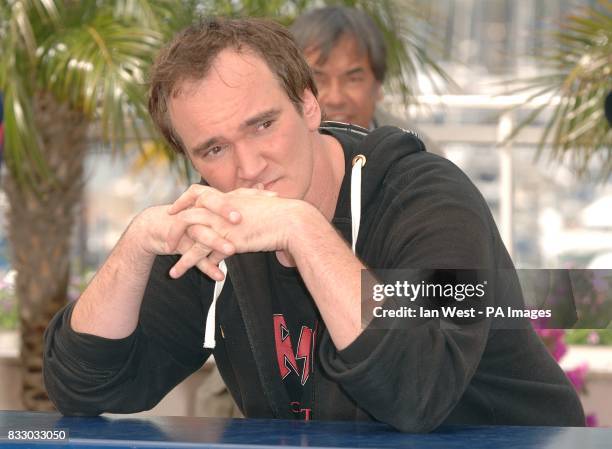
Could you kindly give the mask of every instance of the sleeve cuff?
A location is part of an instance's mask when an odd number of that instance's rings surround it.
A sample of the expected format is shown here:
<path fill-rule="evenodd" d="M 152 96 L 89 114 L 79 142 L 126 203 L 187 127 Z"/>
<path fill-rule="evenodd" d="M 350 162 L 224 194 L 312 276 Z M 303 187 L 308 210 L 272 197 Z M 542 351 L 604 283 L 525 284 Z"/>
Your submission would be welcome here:
<path fill-rule="evenodd" d="M 356 365 L 367 359 L 375 350 L 378 345 L 384 340 L 386 335 L 389 331 L 389 329 L 369 329 L 365 328 L 357 338 L 344 349 L 337 351 L 338 356 L 342 362 L 350 366 Z"/>
<path fill-rule="evenodd" d="M 61 342 L 67 352 L 75 359 L 85 364 L 94 366 L 98 369 L 102 367 L 110 369 L 116 368 L 124 365 L 125 361 L 129 356 L 134 346 L 138 329 L 130 335 L 121 339 L 110 339 L 90 334 L 77 332 L 72 329 L 70 322 L 75 302 L 68 305 L 62 318 L 62 322 L 57 330 L 58 333 L 56 342 Z"/>

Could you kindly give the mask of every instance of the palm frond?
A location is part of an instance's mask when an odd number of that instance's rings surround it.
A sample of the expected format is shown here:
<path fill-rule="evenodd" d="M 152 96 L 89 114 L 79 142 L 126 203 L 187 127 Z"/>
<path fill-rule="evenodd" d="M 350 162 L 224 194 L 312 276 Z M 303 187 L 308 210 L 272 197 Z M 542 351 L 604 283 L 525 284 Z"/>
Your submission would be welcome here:
<path fill-rule="evenodd" d="M 37 179 L 53 177 L 45 164 L 32 112 L 32 99 L 35 91 L 49 91 L 60 101 L 80 111 L 92 121 L 98 121 L 102 137 L 116 150 L 128 139 L 135 139 L 139 148 L 144 136 L 155 135 L 146 108 L 146 75 L 156 53 L 164 41 L 164 34 L 160 23 L 169 17 L 171 4 L 170 0 L 125 0 L 110 2 L 83 1 L 66 3 L 59 1 L 35 0 L 2 4 L 10 13 L 9 20 L 2 23 L 3 35 L 0 60 L 0 90 L 5 91 L 6 116 L 6 158 L 9 168 L 19 182 L 36 189 Z"/>
<path fill-rule="evenodd" d="M 4 145 L 5 157 L 8 169 L 15 174 L 17 182 L 23 185 L 37 186 L 40 177 L 50 178 L 50 173 L 39 150 L 40 146 L 38 134 L 31 132 L 31 125 L 34 121 L 30 98 L 25 91 L 25 86 L 14 78 L 10 83 L 5 84 L 3 91 L 4 99 L 5 141 Z M 23 151 L 24 147 L 31 151 Z"/>
<path fill-rule="evenodd" d="M 41 45 L 41 70 L 39 74 L 39 84 L 47 87 L 55 93 L 58 98 L 67 100 L 76 108 L 82 109 L 91 118 L 104 103 L 99 99 L 107 96 L 106 91 L 129 89 L 134 85 L 144 86 L 146 73 L 157 50 L 161 46 L 163 36 L 157 31 L 138 26 L 134 23 L 118 21 L 110 14 L 99 14 L 90 22 L 85 22 L 76 27 L 58 31 Z M 118 96 L 125 101 L 130 97 Z M 137 101 L 143 103 L 144 96 Z"/>
<path fill-rule="evenodd" d="M 40 178 L 49 178 L 51 174 L 40 151 L 40 137 L 34 124 L 33 109 L 34 86 L 35 82 L 33 75 L 36 71 L 38 42 L 37 33 L 40 29 L 49 24 L 57 24 L 59 20 L 59 10 L 55 1 L 24 0 L 11 2 L 3 1 L 0 7 L 4 17 L 0 22 L 0 89 L 4 94 L 5 124 L 5 149 L 7 166 L 21 185 L 37 186 Z"/>
<path fill-rule="evenodd" d="M 601 0 L 597 6 L 583 9 L 568 16 L 558 31 L 552 34 L 560 46 L 553 49 L 543 59 L 550 73 L 532 78 L 516 80 L 508 84 L 514 87 L 512 94 L 549 86 L 551 91 L 557 91 L 557 99 L 551 97 L 545 108 L 540 107 L 518 124 L 518 129 L 533 123 L 544 110 L 552 110 L 552 114 L 546 126 L 538 147 L 538 154 L 542 153 L 547 143 L 547 137 L 552 136 L 549 150 L 553 158 L 560 160 L 565 158 L 568 152 L 572 153 L 573 166 L 579 174 L 585 173 L 588 166 L 595 157 L 610 157 L 610 149 L 612 145 L 612 131 L 603 116 L 603 103 L 606 96 L 612 89 L 612 3 L 608 0 Z M 600 179 L 607 179 L 612 174 L 611 163 L 604 163 L 601 168 Z M 525 105 L 530 105 L 535 98 L 531 97 L 525 101 Z M 552 101 L 559 101 L 555 106 Z M 516 136 L 516 131 L 509 138 Z"/>

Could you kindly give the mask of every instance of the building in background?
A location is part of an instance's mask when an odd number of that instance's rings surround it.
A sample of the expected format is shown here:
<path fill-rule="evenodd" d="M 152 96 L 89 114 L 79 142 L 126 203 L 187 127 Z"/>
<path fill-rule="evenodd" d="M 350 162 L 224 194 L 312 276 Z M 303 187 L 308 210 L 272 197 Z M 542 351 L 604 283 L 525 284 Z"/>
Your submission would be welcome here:
<path fill-rule="evenodd" d="M 421 107 L 405 108 L 397 97 L 391 107 L 395 114 L 403 113 L 442 146 L 448 158 L 458 164 L 474 181 L 488 201 L 517 266 L 524 268 L 552 267 L 611 268 L 609 261 L 612 253 L 612 183 L 585 179 L 578 180 L 568 164 L 550 163 L 545 153 L 536 163 L 536 147 L 544 128 L 546 115 L 540 118 L 508 149 L 497 145 L 508 123 L 515 124 L 532 111 L 525 107 L 512 114 L 503 114 L 512 105 L 521 103 L 520 99 L 510 97 L 504 80 L 529 77 L 542 74 L 541 58 L 548 47 L 557 45 L 551 34 L 569 13 L 578 7 L 595 5 L 597 0 L 436 0 L 420 4 L 432 24 L 418 33 L 433 42 L 443 42 L 439 57 L 443 66 L 461 88 L 460 93 L 441 99 L 435 95 L 431 79 L 423 79 L 421 85 L 424 94 Z M 593 174 L 599 168 L 594 161 Z"/>

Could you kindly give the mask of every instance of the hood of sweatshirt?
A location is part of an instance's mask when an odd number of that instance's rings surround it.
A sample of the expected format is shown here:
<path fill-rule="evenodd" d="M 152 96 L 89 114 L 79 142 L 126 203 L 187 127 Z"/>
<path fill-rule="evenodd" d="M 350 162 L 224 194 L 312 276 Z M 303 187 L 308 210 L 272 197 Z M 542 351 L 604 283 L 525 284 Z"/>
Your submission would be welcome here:
<path fill-rule="evenodd" d="M 356 252 L 357 234 L 356 229 L 361 221 L 361 212 L 366 211 L 380 200 L 379 194 L 390 170 L 402 160 L 414 154 L 425 151 L 425 147 L 419 137 L 415 132 L 391 126 L 386 126 L 370 131 L 360 127 L 336 122 L 324 122 L 319 132 L 332 136 L 341 143 L 345 156 L 345 175 L 341 186 L 339 198 L 333 221 L 334 226 L 339 230 L 347 241 L 353 241 L 353 252 Z M 362 161 L 362 168 L 357 170 L 354 163 L 358 160 Z"/>
<path fill-rule="evenodd" d="M 360 190 L 362 209 L 366 209 L 371 202 L 376 200 L 377 195 L 391 167 L 397 165 L 399 161 L 415 153 L 425 151 L 425 147 L 419 136 L 415 132 L 391 126 L 380 127 L 370 132 L 361 127 L 333 122 L 324 122 L 319 132 L 335 137 L 342 145 L 345 151 L 345 163 L 347 168 L 343 185 L 350 180 L 354 160 L 359 155 L 365 156 L 365 163 L 361 171 L 362 179 Z M 358 192 L 350 191 L 351 196 Z"/>

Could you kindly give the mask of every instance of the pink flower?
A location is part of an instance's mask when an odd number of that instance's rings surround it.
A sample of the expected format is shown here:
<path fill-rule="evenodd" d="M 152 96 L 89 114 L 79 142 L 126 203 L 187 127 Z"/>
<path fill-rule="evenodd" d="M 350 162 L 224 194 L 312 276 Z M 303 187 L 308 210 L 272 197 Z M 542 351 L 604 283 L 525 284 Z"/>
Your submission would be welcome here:
<path fill-rule="evenodd" d="M 577 391 L 580 392 L 584 391 L 584 385 L 586 373 L 588 372 L 588 364 L 585 362 L 571 370 L 566 371 L 567 376 Z"/>
<path fill-rule="evenodd" d="M 567 351 L 567 346 L 565 343 L 565 331 L 562 329 L 537 329 L 537 332 L 544 341 L 544 343 L 554 358 L 558 362 L 564 356 Z"/>
<path fill-rule="evenodd" d="M 600 342 L 600 338 L 598 333 L 595 331 L 591 331 L 587 337 L 587 342 L 592 345 L 596 345 Z"/>
<path fill-rule="evenodd" d="M 586 426 L 589 427 L 597 427 L 597 423 L 598 424 L 596 415 L 594 413 L 586 416 Z"/>
<path fill-rule="evenodd" d="M 536 329 L 537 332 L 543 340 L 546 346 L 556 361 L 558 361 L 564 356 L 567 351 L 567 347 L 564 342 L 565 331 L 561 329 Z"/>
<path fill-rule="evenodd" d="M 567 350 L 567 345 L 561 340 L 557 341 L 556 342 L 556 343 L 552 349 L 552 354 L 554 359 L 557 361 L 561 360 L 562 357 L 566 354 Z"/>

